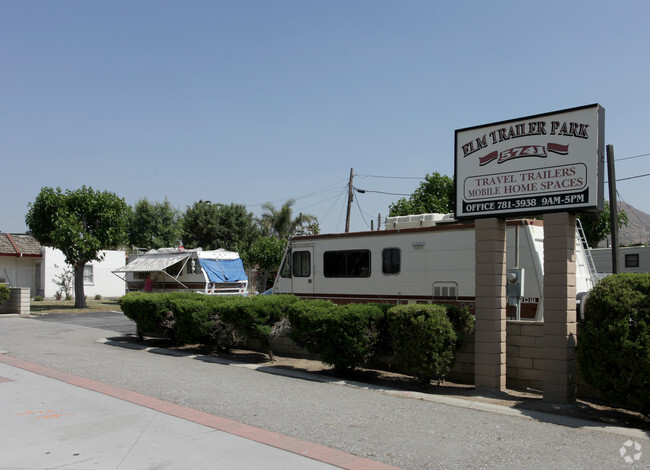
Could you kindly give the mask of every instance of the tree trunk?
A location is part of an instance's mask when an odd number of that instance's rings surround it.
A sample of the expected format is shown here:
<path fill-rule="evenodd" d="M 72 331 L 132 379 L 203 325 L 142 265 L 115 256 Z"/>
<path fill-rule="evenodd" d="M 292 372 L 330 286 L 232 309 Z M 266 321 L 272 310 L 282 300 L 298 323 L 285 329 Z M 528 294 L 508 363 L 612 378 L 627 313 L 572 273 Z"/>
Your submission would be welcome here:
<path fill-rule="evenodd" d="M 262 272 L 262 292 L 259 293 L 261 293 L 265 292 L 267 289 L 267 284 L 270 271 L 269 269 L 263 269 Z"/>
<path fill-rule="evenodd" d="M 82 260 L 77 262 L 74 266 L 75 282 L 75 308 L 87 308 L 84 290 L 84 269 L 87 262 L 86 260 Z"/>

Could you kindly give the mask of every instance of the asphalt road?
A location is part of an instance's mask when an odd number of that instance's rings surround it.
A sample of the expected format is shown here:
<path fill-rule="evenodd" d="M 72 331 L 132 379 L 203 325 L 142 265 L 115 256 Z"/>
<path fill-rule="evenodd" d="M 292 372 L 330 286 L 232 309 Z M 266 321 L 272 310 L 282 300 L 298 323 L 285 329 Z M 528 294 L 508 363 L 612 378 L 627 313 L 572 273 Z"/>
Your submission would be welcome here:
<path fill-rule="evenodd" d="M 399 397 L 380 392 L 271 374 L 246 368 L 113 346 L 97 342 L 98 339 L 135 333 L 135 325 L 120 313 L 107 312 L 80 315 L 56 314 L 33 318 L 0 317 L 0 349 L 12 356 L 273 431 L 408 469 L 544 469 L 650 468 L 650 435 L 628 437 L 620 434 L 593 429 L 564 426 L 527 418 L 456 407 L 428 401 Z M 638 461 L 627 465 L 619 451 L 629 439 L 642 445 L 642 455 Z"/>

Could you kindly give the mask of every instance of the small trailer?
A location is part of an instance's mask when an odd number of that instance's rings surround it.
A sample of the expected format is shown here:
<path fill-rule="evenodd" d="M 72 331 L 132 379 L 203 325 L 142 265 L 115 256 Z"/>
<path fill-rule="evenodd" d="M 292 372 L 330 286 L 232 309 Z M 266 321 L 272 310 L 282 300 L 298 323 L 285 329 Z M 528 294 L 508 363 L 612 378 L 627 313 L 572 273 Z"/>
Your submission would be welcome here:
<path fill-rule="evenodd" d="M 619 247 L 619 260 L 618 273 L 646 273 L 650 272 L 650 246 L 638 245 L 626 247 Z M 613 272 L 612 261 L 612 247 L 607 248 L 594 248 L 591 251 L 598 273 L 603 277 Z"/>
<path fill-rule="evenodd" d="M 143 254 L 134 256 L 128 264 L 112 272 L 117 275 L 123 274 L 123 278 L 127 284 L 127 291 L 144 291 L 147 275 L 151 280 L 152 292 L 174 292 L 185 291 L 202 293 L 208 295 L 247 295 L 248 278 L 245 272 L 242 261 L 238 253 L 227 251 L 222 249 L 207 251 L 200 249 L 189 250 L 173 248 L 163 248 L 156 250 L 151 250 Z"/>
<path fill-rule="evenodd" d="M 466 306 L 473 312 L 475 297 L 475 239 L 473 223 L 458 223 L 451 214 L 425 214 L 421 215 L 387 218 L 386 230 L 363 232 L 301 236 L 291 238 L 273 288 L 273 293 L 291 293 L 304 299 L 329 299 L 337 303 L 374 302 L 399 304 L 412 303 L 442 303 Z M 507 221 L 506 236 L 506 250 L 508 317 L 543 321 L 543 275 L 544 263 L 543 240 L 543 222 L 539 220 L 522 219 Z M 576 285 L 578 303 L 596 282 L 595 273 L 589 266 L 587 249 L 576 235 Z"/>

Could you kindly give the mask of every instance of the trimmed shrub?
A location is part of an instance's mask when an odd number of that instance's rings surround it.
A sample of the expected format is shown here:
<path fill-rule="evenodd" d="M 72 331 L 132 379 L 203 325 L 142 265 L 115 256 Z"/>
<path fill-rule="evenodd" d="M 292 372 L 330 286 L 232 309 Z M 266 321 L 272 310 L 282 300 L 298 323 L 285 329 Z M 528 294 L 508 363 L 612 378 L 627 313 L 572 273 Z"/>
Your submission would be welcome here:
<path fill-rule="evenodd" d="M 194 294 L 172 294 L 133 292 L 127 294 L 119 299 L 120 308 L 125 315 L 136 323 L 138 334 L 141 339 L 145 333 L 157 335 L 174 339 L 175 337 L 175 323 L 171 308 L 171 300 L 175 297 Z"/>
<path fill-rule="evenodd" d="M 650 412 L 650 274 L 633 274 L 628 273 L 606 277 L 590 293 L 587 299 L 584 318 L 579 324 L 578 341 L 576 350 L 580 371 L 585 381 L 595 387 L 606 398 L 614 404 L 646 414 Z"/>
<path fill-rule="evenodd" d="M 468 308 L 463 308 L 453 305 L 444 305 L 446 308 L 446 314 L 449 319 L 456 334 L 457 338 L 455 346 L 455 353 L 465 345 L 467 338 L 467 336 L 474 332 L 475 322 L 475 318 L 470 312 Z"/>
<path fill-rule="evenodd" d="M 5 284 L 0 284 L 0 305 L 7 301 L 9 299 L 10 295 L 10 291 L 9 287 Z"/>
<path fill-rule="evenodd" d="M 393 354 L 392 363 L 396 371 L 416 377 L 424 387 L 428 386 L 431 380 L 435 378 L 441 380 L 451 369 L 455 361 L 455 354 L 463 340 L 462 332 L 470 330 L 466 316 L 459 308 L 442 305 L 400 305 L 392 308 L 388 311 L 387 318 L 389 341 Z M 447 315 L 450 310 L 461 336 L 461 341 L 454 328 L 454 324 Z"/>
<path fill-rule="evenodd" d="M 289 329 L 289 324 L 287 317 L 290 306 L 298 301 L 297 297 L 290 295 L 273 295 L 271 296 L 258 296 L 247 298 L 231 298 L 221 306 L 220 316 L 223 321 L 230 324 L 248 339 L 260 340 L 261 348 L 268 354 L 270 360 L 274 360 L 274 355 L 271 349 L 271 340 Z"/>
<path fill-rule="evenodd" d="M 211 341 L 210 336 L 212 324 L 212 319 L 215 315 L 216 305 L 207 297 L 192 297 L 188 298 L 174 298 L 170 299 L 170 306 L 174 320 L 174 338 L 178 344 L 194 344 L 199 343 L 208 345 Z"/>
<path fill-rule="evenodd" d="M 315 300 L 296 303 L 290 307 L 289 318 L 291 325 L 290 338 L 298 345 L 306 349 L 311 353 L 319 355 L 322 362 L 333 366 L 336 370 L 341 371 L 365 365 L 374 355 L 378 344 L 380 335 L 379 324 L 385 315 L 386 307 L 373 304 L 360 304 L 336 305 L 328 301 Z"/>
<path fill-rule="evenodd" d="M 244 337 L 259 340 L 272 361 L 274 358 L 270 346 L 271 338 L 280 334 L 289 327 L 287 316 L 288 306 L 299 300 L 294 296 L 262 296 L 250 298 L 211 296 L 194 293 L 181 293 L 159 294 L 135 292 L 122 297 L 119 302 L 125 315 L 136 322 L 138 333 L 141 338 L 146 334 L 158 335 L 172 339 L 177 344 L 202 344 L 211 348 L 226 351 L 230 349 Z"/>
<path fill-rule="evenodd" d="M 44 297 L 40 295 L 36 295 L 34 298 L 35 303 L 36 302 L 40 302 L 44 300 Z"/>

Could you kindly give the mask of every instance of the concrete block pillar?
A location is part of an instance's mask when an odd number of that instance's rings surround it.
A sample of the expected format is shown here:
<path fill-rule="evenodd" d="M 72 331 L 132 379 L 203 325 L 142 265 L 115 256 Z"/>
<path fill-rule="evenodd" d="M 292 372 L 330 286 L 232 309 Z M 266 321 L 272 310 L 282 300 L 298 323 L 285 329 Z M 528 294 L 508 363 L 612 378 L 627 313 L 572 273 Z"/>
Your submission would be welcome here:
<path fill-rule="evenodd" d="M 506 261 L 506 220 L 496 218 L 476 219 L 475 226 L 475 281 L 476 289 L 475 298 L 475 385 L 477 391 L 491 393 L 504 391 L 506 387 L 506 290 L 505 283 Z"/>
<path fill-rule="evenodd" d="M 576 256 L 575 252 L 576 234 L 576 218 L 574 214 L 566 213 L 544 214 L 544 357 L 543 394 L 545 400 L 562 403 L 571 403 L 576 401 L 576 377 L 577 363 L 574 349 L 576 345 L 577 326 L 576 303 Z"/>
<path fill-rule="evenodd" d="M 30 288 L 23 288 L 19 287 L 17 288 L 10 288 L 10 297 L 4 304 L 0 305 L 0 314 L 19 314 L 22 316 L 30 316 Z"/>

